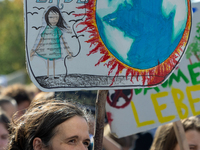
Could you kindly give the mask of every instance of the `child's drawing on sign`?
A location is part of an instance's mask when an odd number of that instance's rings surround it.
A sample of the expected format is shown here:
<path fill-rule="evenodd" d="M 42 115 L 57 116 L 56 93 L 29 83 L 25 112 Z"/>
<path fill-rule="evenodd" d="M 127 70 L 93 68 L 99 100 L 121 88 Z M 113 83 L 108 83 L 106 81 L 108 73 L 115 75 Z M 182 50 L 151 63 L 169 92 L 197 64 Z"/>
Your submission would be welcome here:
<path fill-rule="evenodd" d="M 189 59 L 191 65 L 192 64 L 195 62 L 192 62 L 191 57 L 194 56 L 195 56 L 196 60 L 199 61 L 200 61 L 200 22 L 198 22 L 196 26 L 196 33 L 192 43 L 190 43 L 186 52 L 186 58 Z"/>
<path fill-rule="evenodd" d="M 189 38 L 191 26 L 191 9 L 190 0 L 162 0 L 164 1 L 155 0 L 146 2 L 134 0 L 118 0 L 114 1 L 110 0 L 66 0 L 62 1 L 44 0 L 35 0 L 37 1 L 24 0 L 25 28 L 26 52 L 27 66 L 31 79 L 36 86 L 42 90 L 47 91 L 63 91 L 86 90 L 111 89 L 124 89 L 139 88 L 155 86 L 162 83 L 170 76 L 177 66 L 185 52 L 186 47 Z M 125 103 L 127 104 L 129 100 L 124 103 L 115 99 L 112 105 L 121 106 Z M 68 58 L 73 58 L 70 63 Z"/>
<path fill-rule="evenodd" d="M 58 78 L 60 78 L 55 76 L 55 60 L 59 59 L 62 57 L 61 46 L 62 48 L 61 44 L 63 44 L 63 48 L 67 51 L 67 59 L 72 58 L 72 53 L 67 43 L 64 39 L 63 35 L 63 31 L 67 31 L 67 33 L 72 33 L 71 29 L 67 24 L 63 18 L 61 14 L 59 9 L 55 6 L 51 6 L 53 7 L 48 8 L 46 12 L 44 13 L 45 25 L 46 23 L 45 29 L 40 32 L 37 39 L 36 38 L 36 42 L 32 50 L 31 49 L 30 57 L 33 57 L 35 53 L 36 54 L 42 58 L 46 59 L 47 61 L 47 76 L 44 78 L 47 79 L 49 78 L 49 61 L 53 61 L 53 75 L 54 79 Z"/>

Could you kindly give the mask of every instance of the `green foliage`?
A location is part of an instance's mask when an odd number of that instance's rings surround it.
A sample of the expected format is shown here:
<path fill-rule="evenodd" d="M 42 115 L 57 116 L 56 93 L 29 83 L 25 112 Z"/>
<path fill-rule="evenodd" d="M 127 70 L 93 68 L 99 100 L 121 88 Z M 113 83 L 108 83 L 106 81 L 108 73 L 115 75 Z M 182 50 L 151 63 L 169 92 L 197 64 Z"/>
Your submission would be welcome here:
<path fill-rule="evenodd" d="M 23 2 L 22 0 L 18 0 L 10 1 L 6 0 L 2 2 L 0 2 L 0 52 L 0 74 L 8 74 L 17 70 L 21 69 L 25 69 L 25 52 L 24 35 L 23 6 Z"/>
<path fill-rule="evenodd" d="M 189 59 L 192 55 L 191 51 L 193 48 L 193 43 L 189 45 L 185 54 L 187 59 Z"/>
<path fill-rule="evenodd" d="M 191 43 L 188 47 L 187 51 L 186 52 L 186 58 L 189 59 L 193 54 L 197 59 L 199 62 L 200 58 L 200 23 L 197 23 L 196 29 L 197 27 L 196 34 L 196 35 L 193 41 L 193 43 Z"/>

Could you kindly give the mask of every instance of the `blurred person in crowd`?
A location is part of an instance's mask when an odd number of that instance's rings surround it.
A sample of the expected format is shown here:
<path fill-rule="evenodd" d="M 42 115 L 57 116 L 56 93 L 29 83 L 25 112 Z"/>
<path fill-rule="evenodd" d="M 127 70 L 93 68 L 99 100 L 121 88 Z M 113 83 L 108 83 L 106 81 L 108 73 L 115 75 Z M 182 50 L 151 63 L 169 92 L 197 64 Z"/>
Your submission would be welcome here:
<path fill-rule="evenodd" d="M 175 133 L 173 126 L 173 123 L 170 123 L 159 127 L 156 132 L 154 140 L 152 145 L 151 150 L 180 150 Z M 197 117 L 191 117 L 181 121 L 183 125 L 183 127 L 185 131 L 186 138 L 189 145 L 190 150 L 200 150 L 200 119 Z"/>
<path fill-rule="evenodd" d="M 1 96 L 0 94 L 0 106 L 3 111 L 7 113 L 5 114 L 7 114 L 9 118 L 13 118 L 12 117 L 17 111 L 17 105 L 16 101 L 12 98 L 7 96 Z"/>
<path fill-rule="evenodd" d="M 55 92 L 41 92 L 36 95 L 35 96 L 32 101 L 34 101 L 40 99 L 46 99 L 44 100 L 54 99 L 55 97 Z"/>
<path fill-rule="evenodd" d="M 0 95 L 1 93 L 3 89 L 3 88 L 0 84 Z"/>
<path fill-rule="evenodd" d="M 16 100 L 17 104 L 17 112 L 18 110 L 17 117 L 18 117 L 22 116 L 25 112 L 26 110 L 29 106 L 31 102 L 31 100 L 25 86 L 21 84 L 13 84 L 15 85 L 11 85 L 3 89 L 5 90 L 2 91 L 2 95 L 4 96 L 8 96 Z"/>
<path fill-rule="evenodd" d="M 28 92 L 29 96 L 31 100 L 38 94 L 42 91 L 36 87 L 32 82 L 31 84 L 27 85 L 26 84 L 26 89 Z"/>
<path fill-rule="evenodd" d="M 133 150 L 149 150 L 152 144 L 153 140 L 153 135 L 150 131 L 150 130 L 147 131 L 138 133 L 135 135 L 136 137 L 135 145 Z"/>
<path fill-rule="evenodd" d="M 8 144 L 9 140 L 9 133 L 8 129 L 9 127 L 8 125 L 10 122 L 9 118 L 8 118 L 4 112 L 0 109 L 0 150 L 4 150 L 7 149 Z"/>
<path fill-rule="evenodd" d="M 30 106 L 23 116 L 17 120 L 11 123 L 11 132 L 9 146 L 8 150 L 87 150 L 90 143 L 89 130 L 88 121 L 86 111 L 78 106 L 68 102 L 56 100 L 37 100 L 32 102 Z"/>
<path fill-rule="evenodd" d="M 95 130 L 95 120 L 94 115 L 91 115 L 88 123 L 89 125 L 89 132 L 90 140 L 90 144 L 88 148 L 88 150 L 92 150 L 93 148 L 93 141 L 94 143 L 93 138 Z"/>

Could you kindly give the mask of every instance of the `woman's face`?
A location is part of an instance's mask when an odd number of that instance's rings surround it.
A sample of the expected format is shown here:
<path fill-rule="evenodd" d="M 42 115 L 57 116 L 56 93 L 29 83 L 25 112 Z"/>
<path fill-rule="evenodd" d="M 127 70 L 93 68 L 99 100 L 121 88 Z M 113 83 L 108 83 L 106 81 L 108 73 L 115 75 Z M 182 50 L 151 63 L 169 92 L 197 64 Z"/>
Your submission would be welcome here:
<path fill-rule="evenodd" d="M 51 26 L 56 26 L 58 22 L 59 18 L 59 14 L 55 12 L 51 11 L 48 16 L 49 24 L 50 22 Z"/>
<path fill-rule="evenodd" d="M 5 126 L 3 125 L 5 124 L 0 123 L 0 150 L 3 150 L 7 148 L 9 140 L 8 137 L 9 137 L 9 133 Z"/>
<path fill-rule="evenodd" d="M 189 145 L 190 150 L 200 150 L 200 132 L 199 132 L 195 130 L 188 130 L 186 133 L 186 138 Z M 177 144 L 174 150 L 180 150 L 180 148 L 178 144 Z"/>
<path fill-rule="evenodd" d="M 86 121 L 83 117 L 78 116 L 74 116 L 61 124 L 57 126 L 55 130 L 56 132 L 55 136 L 51 139 L 50 143 L 51 143 L 48 149 L 53 150 L 87 150 L 90 143 L 89 133 L 89 129 L 88 125 Z"/>

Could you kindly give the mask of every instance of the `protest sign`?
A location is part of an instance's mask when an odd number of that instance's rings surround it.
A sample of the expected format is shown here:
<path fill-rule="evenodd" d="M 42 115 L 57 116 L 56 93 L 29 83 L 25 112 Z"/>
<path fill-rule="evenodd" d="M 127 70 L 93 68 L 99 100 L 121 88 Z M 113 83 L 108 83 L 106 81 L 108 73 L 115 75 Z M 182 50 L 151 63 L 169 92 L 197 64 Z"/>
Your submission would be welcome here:
<path fill-rule="evenodd" d="M 192 116 L 200 115 L 200 51 L 199 46 L 200 48 L 200 17 L 199 19 L 200 11 L 200 3 L 192 4 L 193 8 L 193 27 L 191 33 L 191 37 L 189 43 L 188 49 L 183 59 L 179 65 L 166 82 L 159 86 L 152 88 L 137 89 L 125 90 L 109 90 L 109 94 L 107 98 L 106 110 L 110 125 L 112 130 L 117 136 L 121 137 L 125 136 L 139 132 L 148 130 L 170 122 L 172 122 Z"/>
<path fill-rule="evenodd" d="M 185 51 L 190 32 L 191 24 L 191 9 L 189 0 L 165 0 L 161 1 L 157 0 L 152 1 L 120 0 L 111 1 L 109 0 L 40 0 L 32 1 L 24 0 L 25 27 L 26 51 L 27 68 L 31 79 L 36 86 L 44 91 L 94 90 L 101 89 L 135 88 L 153 86 L 160 84 L 166 80 L 176 67 L 180 61 Z"/>
<path fill-rule="evenodd" d="M 191 65 L 189 64 L 186 68 L 181 65 L 185 65 L 188 60 L 184 59 L 182 63 L 180 64 L 180 68 L 176 71 L 170 77 L 165 83 L 160 86 L 152 88 L 128 90 L 113 90 L 109 90 L 109 95 L 107 98 L 107 107 L 106 105 L 107 115 L 109 116 L 112 129 L 119 137 L 129 134 L 139 132 L 150 129 L 169 122 L 173 122 L 177 120 L 186 118 L 190 116 L 196 115 L 200 115 L 200 62 Z M 132 96 L 132 99 L 128 98 Z M 116 92 L 117 91 L 117 94 L 113 94 Z M 129 95 L 125 94 L 129 93 Z"/>

